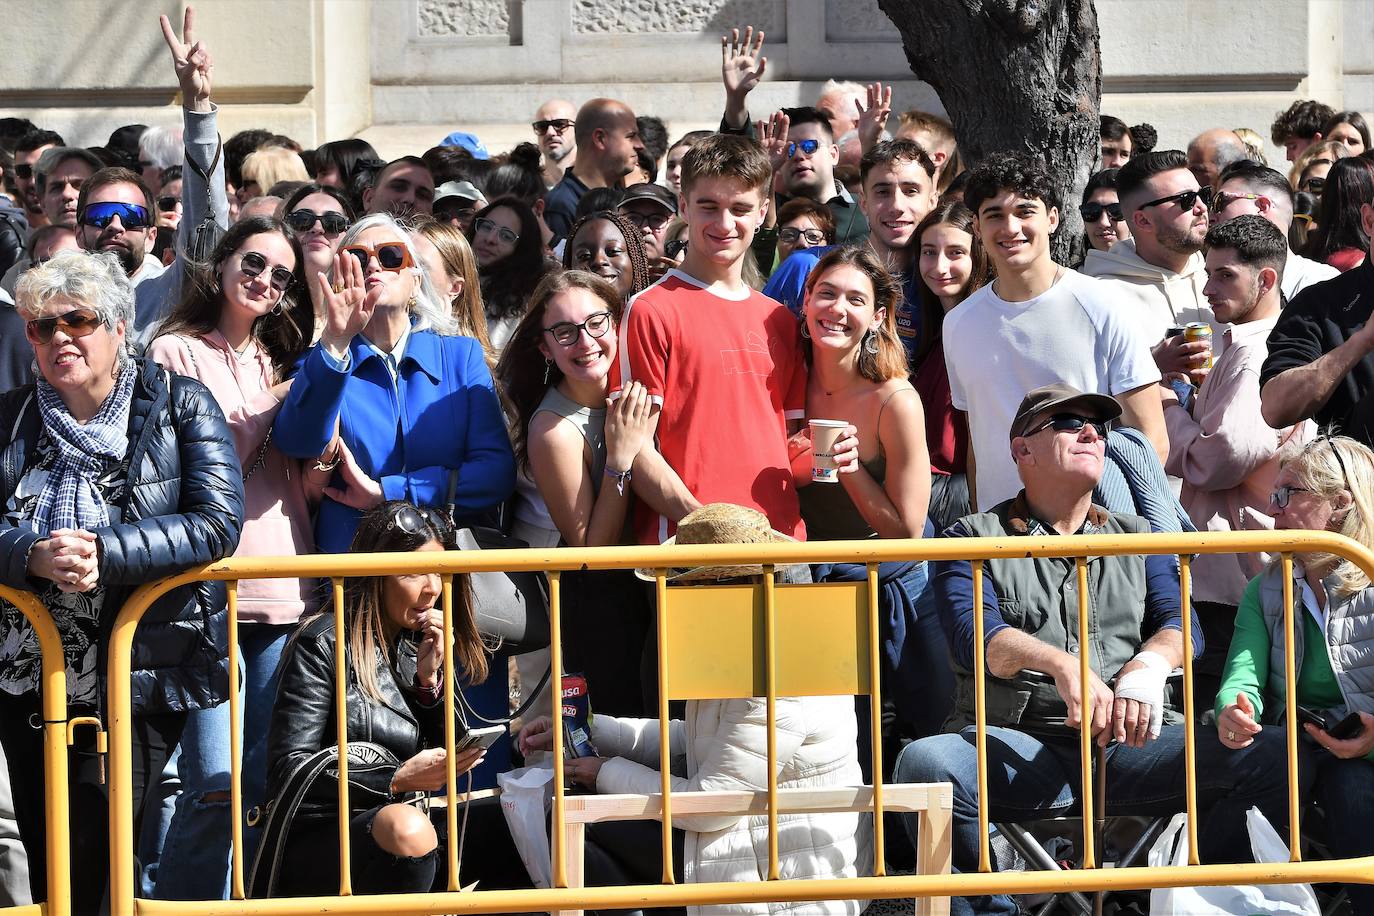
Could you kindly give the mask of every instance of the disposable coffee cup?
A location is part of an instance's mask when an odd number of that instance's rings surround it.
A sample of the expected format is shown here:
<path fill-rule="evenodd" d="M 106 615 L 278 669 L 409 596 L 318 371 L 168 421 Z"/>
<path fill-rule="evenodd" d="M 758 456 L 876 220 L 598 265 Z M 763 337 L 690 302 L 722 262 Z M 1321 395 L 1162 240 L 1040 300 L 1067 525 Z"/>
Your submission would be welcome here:
<path fill-rule="evenodd" d="M 848 421 L 825 419 L 811 419 L 809 423 L 811 435 L 813 455 L 812 481 L 823 483 L 838 483 L 838 472 L 834 454 L 834 445 L 848 425 Z"/>

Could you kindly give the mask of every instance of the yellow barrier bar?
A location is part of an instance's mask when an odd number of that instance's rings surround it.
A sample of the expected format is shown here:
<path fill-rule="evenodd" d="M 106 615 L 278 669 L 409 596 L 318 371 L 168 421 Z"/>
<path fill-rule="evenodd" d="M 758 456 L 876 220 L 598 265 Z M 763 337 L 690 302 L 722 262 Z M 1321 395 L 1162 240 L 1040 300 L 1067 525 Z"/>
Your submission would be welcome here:
<path fill-rule="evenodd" d="M 46 843 L 47 875 L 47 903 L 42 907 L 49 916 L 71 916 L 71 901 L 68 779 L 67 708 L 67 693 L 64 652 L 56 626 L 45 606 L 32 593 L 0 586 L 0 597 L 14 605 L 26 618 L 37 636 L 41 655 L 41 700 L 44 740 Z M 5 910 L 6 915 L 25 913 L 23 908 Z"/>
<path fill-rule="evenodd" d="M 458 688 L 454 672 L 453 601 L 453 575 L 445 575 L 442 580 L 444 713 L 445 717 L 444 737 L 446 760 L 446 819 L 448 838 L 446 853 L 448 868 L 447 887 L 450 892 L 460 890 L 460 864 L 458 856 L 458 819 L 455 735 L 457 720 L 455 705 L 455 693 Z"/>
<path fill-rule="evenodd" d="M 584 909 L 592 910 L 744 903 L 900 898 L 1134 890 L 1166 887 L 1345 882 L 1368 883 L 1374 871 L 1374 856 L 1331 863 L 1292 863 L 1113 868 L 1109 869 L 915 875 L 842 879 L 801 879 L 778 882 L 729 882 L 640 887 L 599 887 L 468 893 L 397 894 L 343 898 L 316 897 L 252 901 L 250 905 L 229 901 L 182 902 L 140 901 L 140 916 L 285 916 L 308 914 L 391 914 L 401 916 L 442 913 L 510 913 Z"/>
<path fill-rule="evenodd" d="M 152 602 L 170 589 L 166 580 L 137 588 L 120 612 L 111 631 L 108 653 L 109 665 L 108 683 L 109 773 L 109 818 L 111 858 L 109 877 L 111 916 L 133 916 L 135 903 L 133 833 L 131 719 L 131 646 L 137 624 Z M 66 825 L 65 815 L 59 824 Z M 57 825 L 50 819 L 49 828 Z"/>
<path fill-rule="evenodd" d="M 660 783 L 662 798 L 661 836 L 663 864 L 662 883 L 669 886 L 675 883 L 672 842 L 670 724 L 669 707 L 668 638 L 667 607 L 668 603 L 667 568 L 660 568 L 656 570 L 655 581 L 658 656 L 660 745 Z"/>
<path fill-rule="evenodd" d="M 1180 593 L 1182 618 L 1185 733 L 1185 805 L 1187 817 L 1188 861 L 1190 865 L 1199 865 L 1196 796 L 1196 746 L 1194 706 L 1193 658 L 1194 648 L 1192 634 L 1193 612 L 1191 606 L 1191 556 L 1183 553 L 1180 558 Z"/>
<path fill-rule="evenodd" d="M 338 818 L 339 840 L 340 896 L 351 896 L 351 850 L 349 842 L 349 832 L 350 814 L 348 776 L 346 686 L 347 682 L 347 662 L 344 597 L 344 583 L 342 578 L 336 576 L 331 578 L 333 590 L 335 635 L 335 694 L 336 740 L 338 751 Z"/>
<path fill-rule="evenodd" d="M 1282 556 L 1284 615 L 1287 759 L 1289 792 L 1290 861 L 1301 862 L 1300 805 L 1298 795 L 1298 770 L 1297 755 L 1298 733 L 1302 726 L 1297 715 L 1295 645 L 1294 640 L 1295 624 L 1293 584 L 1293 561 L 1291 553 L 1285 552 Z"/>
<path fill-rule="evenodd" d="M 231 580 L 226 584 L 227 608 L 230 725 L 231 755 L 231 784 L 230 788 L 232 856 L 231 861 L 231 897 L 242 900 L 246 897 L 243 869 L 242 754 L 242 700 L 240 693 L 239 659 L 240 655 L 238 620 L 238 580 Z"/>
<path fill-rule="evenodd" d="M 768 804 L 768 850 L 769 860 L 768 877 L 770 881 L 778 881 L 780 872 L 778 855 L 777 764 L 776 727 L 777 653 L 776 636 L 775 567 L 766 564 L 763 568 L 765 627 L 765 668 L 768 780 L 767 784 Z"/>
<path fill-rule="evenodd" d="M 1080 752 L 1082 797 L 1081 802 L 1083 841 L 1083 868 L 1088 869 L 1096 868 L 1096 851 L 1094 839 L 1094 794 L 1092 790 L 1093 753 L 1091 678 L 1089 631 L 1088 574 L 1085 557 L 1076 557 L 1076 564 L 1078 595 L 1078 635 L 1082 710 L 1080 724 Z M 1101 779 L 1107 778 L 1105 771 L 1097 776 Z"/>
<path fill-rule="evenodd" d="M 990 853 L 988 784 L 986 758 L 986 665 L 985 626 L 983 610 L 984 592 L 984 576 L 983 561 L 975 559 L 972 563 L 974 618 L 974 653 L 976 751 L 978 795 L 979 853 L 979 873 L 988 873 L 992 870 Z"/>
<path fill-rule="evenodd" d="M 873 762 L 874 877 L 881 877 L 886 874 L 885 861 L 885 843 L 883 811 L 883 772 L 881 724 L 882 705 L 879 673 L 881 668 L 878 569 L 877 564 L 869 563 L 867 568 L 870 688 L 870 738 Z"/>
<path fill-rule="evenodd" d="M 553 820 L 551 851 L 552 878 L 555 887 L 564 888 L 568 886 L 566 862 L 567 853 L 563 829 L 565 805 L 564 733 L 562 715 L 561 596 L 561 574 L 554 570 L 548 576 L 550 595 L 550 688 L 552 704 L 553 757 L 554 773 Z"/>

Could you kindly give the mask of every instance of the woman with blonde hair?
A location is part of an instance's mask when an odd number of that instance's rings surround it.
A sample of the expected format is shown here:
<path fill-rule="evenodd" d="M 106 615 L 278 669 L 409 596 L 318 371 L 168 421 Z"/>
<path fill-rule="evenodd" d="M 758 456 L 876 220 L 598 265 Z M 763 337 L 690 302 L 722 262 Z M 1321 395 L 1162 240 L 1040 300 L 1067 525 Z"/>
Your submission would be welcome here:
<path fill-rule="evenodd" d="M 420 257 L 439 296 L 450 301 L 458 333 L 478 341 L 487 355 L 489 364 L 494 365 L 494 355 L 489 338 L 476 261 L 469 243 L 463 232 L 455 226 L 429 218 L 422 217 L 415 220 L 411 236 L 416 243 Z"/>
<path fill-rule="evenodd" d="M 1304 781 L 1309 780 L 1325 818 L 1328 847 L 1336 858 L 1374 855 L 1374 836 L 1367 828 L 1374 814 L 1374 672 L 1370 649 L 1374 642 L 1374 591 L 1365 572 L 1349 560 L 1322 551 L 1294 555 L 1292 588 L 1297 705 L 1313 714 L 1303 717 L 1302 732 L 1309 740 L 1300 743 Z M 1282 727 L 1285 717 L 1285 628 L 1283 566 L 1277 561 L 1249 583 L 1236 616 L 1235 630 L 1215 707 L 1219 740 L 1228 748 L 1247 747 L 1265 727 Z M 1374 548 L 1374 452 L 1352 438 L 1321 436 L 1285 464 L 1276 478 L 1270 508 L 1277 530 L 1318 530 L 1343 534 L 1367 548 Z M 1374 912 L 1374 887 L 1346 884 L 1355 912 Z"/>

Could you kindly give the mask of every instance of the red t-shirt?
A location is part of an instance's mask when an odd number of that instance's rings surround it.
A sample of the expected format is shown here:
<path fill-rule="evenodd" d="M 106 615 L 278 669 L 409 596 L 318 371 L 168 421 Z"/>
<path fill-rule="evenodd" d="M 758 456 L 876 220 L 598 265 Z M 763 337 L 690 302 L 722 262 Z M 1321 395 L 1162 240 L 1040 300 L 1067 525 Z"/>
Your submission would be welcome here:
<path fill-rule="evenodd" d="M 638 379 L 662 407 L 656 439 L 660 453 L 702 504 L 725 502 L 756 508 L 767 515 L 774 529 L 801 539 L 806 538 L 787 452 L 787 420 L 804 418 L 807 374 L 800 348 L 797 320 L 785 306 L 751 289 L 736 300 L 715 293 L 679 270 L 672 270 L 658 283 L 637 295 L 625 309 L 619 354 L 620 384 Z M 657 545 L 673 534 L 676 526 L 641 501 L 636 508 L 635 530 L 640 543 Z"/>
<path fill-rule="evenodd" d="M 966 419 L 962 412 L 953 408 L 949 378 L 945 361 L 942 338 L 938 340 L 909 380 L 922 401 L 932 472 L 945 475 L 966 473 L 969 432 Z"/>

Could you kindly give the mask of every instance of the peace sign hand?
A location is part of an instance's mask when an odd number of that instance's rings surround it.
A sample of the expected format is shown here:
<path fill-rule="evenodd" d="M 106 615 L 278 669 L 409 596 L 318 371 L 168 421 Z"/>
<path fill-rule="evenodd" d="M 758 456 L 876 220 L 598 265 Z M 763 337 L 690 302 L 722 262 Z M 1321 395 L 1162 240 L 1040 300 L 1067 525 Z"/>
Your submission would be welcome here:
<path fill-rule="evenodd" d="M 337 359 L 343 359 L 354 336 L 361 332 L 370 320 L 385 287 L 380 283 L 370 292 L 365 291 L 362 267 L 354 256 L 341 251 L 335 255 L 332 273 L 334 283 L 322 272 L 316 274 L 314 290 L 316 300 L 325 316 L 325 325 L 319 344 Z"/>
<path fill-rule="evenodd" d="M 194 40 L 194 8 L 189 6 L 185 10 L 182 34 L 182 39 L 178 40 L 166 15 L 161 15 L 159 19 L 165 41 L 172 54 L 174 66 L 183 98 L 183 106 L 189 109 L 208 112 L 210 108 L 210 95 L 212 82 L 213 62 L 210 52 L 203 42 Z"/>
<path fill-rule="evenodd" d="M 862 150 L 866 152 L 877 143 L 891 113 L 892 89 L 890 85 L 885 88 L 880 81 L 867 85 L 867 105 L 855 99 L 858 118 L 857 131 Z"/>

